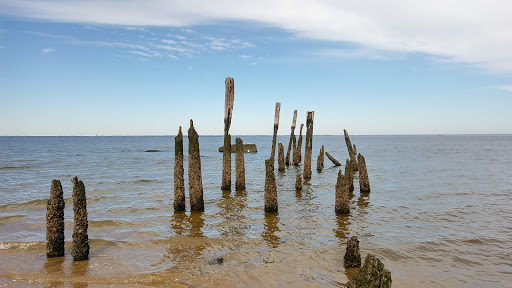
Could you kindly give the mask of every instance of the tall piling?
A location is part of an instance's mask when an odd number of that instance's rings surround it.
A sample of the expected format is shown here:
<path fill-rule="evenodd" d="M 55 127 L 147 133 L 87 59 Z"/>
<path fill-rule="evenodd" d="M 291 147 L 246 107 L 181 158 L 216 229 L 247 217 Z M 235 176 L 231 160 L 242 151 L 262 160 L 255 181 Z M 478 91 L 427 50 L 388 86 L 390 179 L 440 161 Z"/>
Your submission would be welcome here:
<path fill-rule="evenodd" d="M 235 141 L 236 141 L 236 163 L 236 190 L 245 190 L 245 175 L 244 158 L 243 143 L 242 139 L 237 137 Z"/>
<path fill-rule="evenodd" d="M 231 122 L 234 99 L 234 79 L 228 76 L 225 80 L 225 102 L 224 125 L 224 139 L 223 162 L 223 168 L 221 188 L 223 190 L 231 190 L 231 137 L 229 133 L 230 126 Z"/>
<path fill-rule="evenodd" d="M 327 152 L 325 152 L 325 154 L 329 160 L 331 160 L 332 163 L 336 166 L 341 166 L 341 162 L 340 164 L 339 161 L 338 161 Z"/>
<path fill-rule="evenodd" d="M 321 172 L 324 166 L 324 156 L 325 152 L 323 144 L 322 147 L 320 150 L 317 161 L 317 171 L 320 172 Z"/>
<path fill-rule="evenodd" d="M 191 211 L 204 211 L 203 190 L 201 168 L 200 151 L 199 146 L 198 135 L 193 125 L 193 121 L 191 118 L 190 123 L 190 127 L 188 130 L 189 148 L 188 169 L 189 187 L 190 201 Z"/>
<path fill-rule="evenodd" d="M 284 148 L 282 144 L 283 143 L 278 143 L 278 170 L 279 172 L 283 172 L 285 171 L 284 154 Z"/>
<path fill-rule="evenodd" d="M 370 191 L 370 187 L 368 175 L 365 160 L 365 159 L 359 152 L 357 159 L 358 159 L 359 169 L 359 178 L 360 192 L 367 193 L 371 192 Z"/>
<path fill-rule="evenodd" d="M 312 150 L 313 128 L 314 112 L 312 111 L 308 111 L 307 113 L 306 128 L 306 141 L 305 150 L 304 167 L 304 171 L 303 176 L 305 180 L 307 180 L 311 179 L 311 174 L 312 174 L 311 170 Z"/>
<path fill-rule="evenodd" d="M 46 254 L 48 258 L 64 256 L 64 213 L 65 203 L 63 197 L 63 192 L 60 180 L 53 180 L 52 183 L 50 193 L 50 198 L 47 202 L 46 221 L 46 237 L 47 241 L 46 246 Z"/>
<path fill-rule="evenodd" d="M 349 155 L 350 159 L 350 166 L 352 167 L 353 171 L 358 171 L 358 166 L 356 156 L 357 155 L 354 151 L 354 147 L 352 145 L 347 131 L 344 128 L 344 134 L 345 140 Z"/>
<path fill-rule="evenodd" d="M 275 154 L 276 142 L 277 134 L 279 123 L 279 118 L 281 102 L 277 102 L 275 106 L 275 112 L 274 125 L 273 134 L 272 147 L 270 159 L 273 161 L 272 166 L 273 168 L 274 164 Z"/>
<path fill-rule="evenodd" d="M 345 176 L 347 180 L 349 189 L 349 192 L 353 192 L 354 190 L 354 173 L 352 167 L 350 167 L 350 163 L 349 159 L 346 159 L 345 170 Z"/>
<path fill-rule="evenodd" d="M 293 120 L 292 121 L 290 138 L 289 143 L 285 160 L 285 164 L 286 166 L 290 165 L 290 155 L 292 148 L 295 148 L 295 135 L 294 133 L 296 126 L 297 110 L 294 110 Z"/>
<path fill-rule="evenodd" d="M 181 127 L 180 125 L 178 134 L 175 138 L 175 153 L 174 176 L 174 211 L 185 211 L 185 195 L 184 178 L 183 155 L 183 137 Z"/>
<path fill-rule="evenodd" d="M 89 252 L 88 227 L 88 218 L 87 208 L 85 187 L 82 181 L 75 177 L 72 179 L 73 187 L 72 197 L 73 199 L 74 223 L 74 228 L 72 238 L 72 248 L 71 255 L 74 261 L 80 261 L 88 259 Z"/>
<path fill-rule="evenodd" d="M 277 212 L 278 210 L 277 194 L 275 178 L 274 171 L 274 166 L 273 168 L 274 160 L 272 159 L 266 159 L 265 162 L 266 173 L 265 182 L 264 206 L 265 212 Z"/>
<path fill-rule="evenodd" d="M 338 213 L 349 213 L 350 211 L 350 205 L 349 194 L 345 175 L 342 174 L 341 169 L 338 173 L 337 182 L 335 188 L 336 192 L 335 197 L 335 212 Z"/>
<path fill-rule="evenodd" d="M 302 159 L 301 153 L 301 149 L 303 138 L 302 133 L 304 125 L 304 124 L 301 123 L 300 128 L 300 134 L 298 139 L 297 144 L 294 148 L 293 152 L 293 162 L 294 166 L 299 166 Z"/>

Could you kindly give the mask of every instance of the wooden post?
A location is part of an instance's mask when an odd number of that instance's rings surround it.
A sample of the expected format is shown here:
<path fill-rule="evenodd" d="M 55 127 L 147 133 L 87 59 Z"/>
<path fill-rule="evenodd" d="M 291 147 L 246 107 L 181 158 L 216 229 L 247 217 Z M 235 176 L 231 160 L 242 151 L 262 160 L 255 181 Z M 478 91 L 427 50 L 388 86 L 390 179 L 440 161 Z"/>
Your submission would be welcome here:
<path fill-rule="evenodd" d="M 285 163 L 286 166 L 290 165 L 290 153 L 292 149 L 292 145 L 294 145 L 295 141 L 294 142 L 295 138 L 294 131 L 296 127 L 297 110 L 294 110 L 294 114 L 292 123 L 291 127 L 291 131 L 289 143 L 286 156 Z"/>
<path fill-rule="evenodd" d="M 280 105 L 282 104 L 279 102 L 277 102 L 275 106 L 275 112 L 274 127 L 272 144 L 271 157 L 270 156 L 271 161 L 274 161 L 275 157 L 276 140 L 279 123 Z M 273 168 L 274 164 L 274 162 L 272 165 Z"/>
<path fill-rule="evenodd" d="M 278 210 L 277 194 L 276 187 L 274 171 L 273 163 L 274 163 L 273 159 L 265 160 L 266 171 L 265 184 L 265 192 L 264 196 L 265 206 L 265 212 L 277 212 Z"/>
<path fill-rule="evenodd" d="M 325 150 L 324 152 L 324 147 L 322 144 L 322 148 L 320 150 L 319 155 L 317 161 L 317 171 L 320 172 L 321 172 L 324 166 L 324 158 Z"/>
<path fill-rule="evenodd" d="M 72 239 L 72 248 L 71 255 L 74 261 L 80 261 L 88 259 L 89 251 L 88 229 L 87 208 L 85 188 L 83 182 L 76 177 L 72 178 L 73 187 L 73 191 L 72 196 L 73 200 L 74 222 L 74 227 Z"/>
<path fill-rule="evenodd" d="M 360 192 L 365 193 L 369 193 L 370 191 L 370 187 L 368 175 L 366 167 L 365 158 L 359 153 L 357 159 L 358 157 L 359 171 L 359 176 Z"/>
<path fill-rule="evenodd" d="M 354 173 L 352 167 L 350 167 L 350 163 L 349 159 L 346 159 L 345 174 L 349 187 L 349 192 L 353 192 L 354 190 Z"/>
<path fill-rule="evenodd" d="M 356 236 L 353 236 L 348 240 L 347 245 L 346 252 L 344 256 L 344 265 L 347 267 L 361 267 L 361 259 L 359 246 L 359 242 Z"/>
<path fill-rule="evenodd" d="M 189 188 L 191 211 L 204 211 L 203 190 L 201 168 L 200 151 L 199 146 L 198 135 L 193 125 L 193 121 L 191 118 L 190 123 L 190 127 L 188 131 L 189 147 L 188 173 L 189 183 Z"/>
<path fill-rule="evenodd" d="M 236 138 L 236 170 L 236 190 L 245 190 L 245 175 L 244 158 L 243 143 L 242 139 L 238 138 Z"/>
<path fill-rule="evenodd" d="M 180 125 L 178 134 L 175 138 L 175 154 L 174 177 L 174 211 L 185 211 L 185 195 L 184 178 L 183 155 L 183 137 L 181 127 Z"/>
<path fill-rule="evenodd" d="M 278 143 L 278 170 L 279 172 L 283 172 L 285 171 L 284 154 L 284 148 L 282 144 L 283 143 Z"/>
<path fill-rule="evenodd" d="M 372 254 L 368 254 L 366 257 L 363 265 L 356 274 L 353 275 L 349 283 L 348 287 L 368 287 L 391 288 L 392 286 L 392 279 L 390 270 L 385 269 L 385 265 L 376 257 Z"/>
<path fill-rule="evenodd" d="M 346 181 L 346 177 L 342 174 L 341 169 L 338 174 L 337 182 L 335 187 L 336 191 L 335 202 L 335 212 L 338 213 L 349 213 L 350 211 L 349 193 Z"/>
<path fill-rule="evenodd" d="M 301 174 L 297 174 L 296 177 L 296 182 L 295 187 L 296 191 L 301 191 L 303 187 L 302 182 L 302 176 Z"/>
<path fill-rule="evenodd" d="M 294 150 L 293 158 L 294 166 L 299 166 L 302 158 L 301 156 L 301 152 L 302 140 L 303 140 L 302 131 L 304 126 L 305 125 L 301 123 L 300 129 L 300 133 L 299 138 L 297 142 L 297 145 Z"/>
<path fill-rule="evenodd" d="M 225 104 L 224 127 L 224 140 L 223 163 L 223 168 L 221 190 L 231 190 L 231 137 L 229 133 L 230 126 L 231 122 L 234 99 L 234 79 L 228 76 L 225 81 Z"/>
<path fill-rule="evenodd" d="M 312 111 L 308 111 L 307 113 L 306 130 L 307 128 L 306 137 L 305 153 L 304 164 L 304 171 L 303 176 L 305 180 L 307 180 L 311 179 L 311 174 L 312 174 L 311 170 L 312 150 L 313 128 L 314 112 Z"/>
<path fill-rule="evenodd" d="M 46 250 L 46 254 L 48 258 L 64 256 L 64 213 L 65 203 L 63 197 L 63 192 L 60 180 L 53 180 L 52 183 L 50 193 L 50 198 L 47 202 L 46 221 L 46 229 L 47 227 L 46 236 L 47 241 Z"/>
<path fill-rule="evenodd" d="M 341 164 L 327 152 L 325 152 L 325 154 L 329 160 L 331 160 L 332 163 L 336 166 L 341 166 Z"/>
<path fill-rule="evenodd" d="M 347 131 L 344 128 L 344 132 L 345 140 L 349 155 L 350 159 L 350 166 L 352 167 L 353 171 L 358 171 L 358 166 L 356 158 L 356 155 L 354 151 Z"/>

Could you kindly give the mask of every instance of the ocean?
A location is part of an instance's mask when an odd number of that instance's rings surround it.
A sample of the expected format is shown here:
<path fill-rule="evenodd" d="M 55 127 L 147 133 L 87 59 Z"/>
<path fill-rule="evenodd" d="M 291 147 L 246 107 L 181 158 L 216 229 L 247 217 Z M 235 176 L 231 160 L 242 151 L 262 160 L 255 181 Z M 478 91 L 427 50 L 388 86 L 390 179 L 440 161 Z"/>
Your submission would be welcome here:
<path fill-rule="evenodd" d="M 220 190 L 222 174 L 222 155 L 217 149 L 224 144 L 222 136 L 200 136 L 200 147 L 205 206 L 205 213 L 191 213 L 188 196 L 187 157 L 188 141 L 184 130 L 186 205 L 186 213 L 173 213 L 174 136 L 104 137 L 0 137 L 0 287 L 277 287 L 342 287 L 357 270 L 344 268 L 343 259 L 348 238 L 359 237 L 362 259 L 369 253 L 376 255 L 391 272 L 394 287 L 512 287 L 512 135 L 351 136 L 352 142 L 366 159 L 372 193 L 360 194 L 357 177 L 349 215 L 337 215 L 334 211 L 335 184 L 338 171 L 345 166 L 335 167 L 326 157 L 324 170 L 316 172 L 317 157 L 321 146 L 343 164 L 348 155 L 343 135 L 313 137 L 312 178 L 299 193 L 295 191 L 295 176 L 304 168 L 291 165 L 283 172 L 275 171 L 279 206 L 278 214 L 264 214 L 265 161 L 270 155 L 272 136 L 241 136 L 245 143 L 256 143 L 259 152 L 245 154 L 246 190 L 235 192 L 235 163 L 233 154 L 232 191 Z M 46 204 L 53 179 L 60 179 L 64 190 L 66 251 L 64 257 L 46 259 Z M 83 181 L 86 189 L 89 226 L 90 260 L 73 263 L 70 253 L 73 226 L 72 187 L 71 179 L 76 176 Z M 223 256 L 223 264 L 210 265 L 207 260 Z M 287 148 L 289 135 L 276 138 Z"/>

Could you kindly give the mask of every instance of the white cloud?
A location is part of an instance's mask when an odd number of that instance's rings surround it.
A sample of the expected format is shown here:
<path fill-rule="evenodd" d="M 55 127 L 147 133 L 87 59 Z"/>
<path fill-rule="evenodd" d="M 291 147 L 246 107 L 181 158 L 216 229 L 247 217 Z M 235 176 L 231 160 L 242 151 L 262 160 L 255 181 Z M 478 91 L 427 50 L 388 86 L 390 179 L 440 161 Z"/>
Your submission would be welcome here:
<path fill-rule="evenodd" d="M 243 59 L 248 59 L 252 58 L 252 56 L 246 55 L 240 55 L 239 57 Z"/>
<path fill-rule="evenodd" d="M 130 53 L 146 57 L 150 57 L 154 55 L 152 55 L 147 53 L 145 53 L 138 51 L 129 51 Z"/>
<path fill-rule="evenodd" d="M 512 94 L 512 85 L 500 85 L 502 86 L 497 86 L 498 89 L 508 92 L 511 92 Z"/>
<path fill-rule="evenodd" d="M 178 57 L 174 55 L 170 54 L 167 54 L 167 56 L 173 59 L 178 59 Z"/>
<path fill-rule="evenodd" d="M 42 50 L 41 49 L 41 54 L 44 54 L 42 55 L 47 54 L 53 52 L 57 51 L 56 50 L 56 49 L 51 48 L 47 48 Z"/>
<path fill-rule="evenodd" d="M 447 58 L 453 61 L 474 64 L 495 72 L 512 72 L 512 38 L 509 31 L 512 26 L 512 1 L 504 0 L 471 0 L 467 1 L 421 0 L 416 1 L 404 0 L 373 1 L 367 0 L 356 1 L 342 0 L 338 1 L 324 0 L 274 1 L 269 0 L 253 1 L 208 0 L 190 1 L 125 0 L 121 5 L 118 0 L 93 1 L 79 0 L 75 1 L 55 0 L 0 1 L 0 14 L 55 21 L 134 26 L 162 26 L 189 27 L 195 25 L 204 25 L 218 21 L 248 21 L 261 23 L 286 30 L 299 37 L 313 39 L 355 43 L 371 49 L 404 53 L 424 53 Z M 210 49 L 225 50 L 229 42 L 212 41 Z"/>

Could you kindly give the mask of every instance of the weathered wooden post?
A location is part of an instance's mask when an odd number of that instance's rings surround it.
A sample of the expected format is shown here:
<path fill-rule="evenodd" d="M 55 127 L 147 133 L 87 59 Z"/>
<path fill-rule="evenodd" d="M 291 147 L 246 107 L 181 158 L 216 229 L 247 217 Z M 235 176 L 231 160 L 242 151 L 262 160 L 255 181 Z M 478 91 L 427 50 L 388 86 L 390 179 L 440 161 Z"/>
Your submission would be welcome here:
<path fill-rule="evenodd" d="M 278 210 L 277 194 L 276 187 L 274 171 L 274 166 L 273 168 L 274 161 L 273 159 L 265 160 L 266 171 L 265 184 L 265 192 L 264 196 L 265 206 L 265 212 L 277 212 Z"/>
<path fill-rule="evenodd" d="M 344 132 L 345 140 L 349 155 L 350 159 L 350 166 L 352 167 L 353 171 L 357 171 L 358 170 L 358 166 L 356 158 L 356 155 L 354 151 L 347 131 L 344 128 Z"/>
<path fill-rule="evenodd" d="M 341 166 L 341 164 L 333 157 L 327 152 L 325 152 L 325 154 L 329 160 L 331 160 L 332 163 L 336 166 Z"/>
<path fill-rule="evenodd" d="M 180 125 L 178 134 L 175 138 L 175 154 L 174 177 L 174 211 L 185 211 L 185 195 L 184 178 L 183 155 L 183 137 Z"/>
<path fill-rule="evenodd" d="M 291 127 L 291 131 L 289 143 L 286 156 L 285 163 L 286 166 L 290 165 L 290 153 L 292 149 L 293 148 L 295 148 L 295 138 L 294 131 L 296 126 L 297 110 L 294 110 L 294 114 L 292 123 Z"/>
<path fill-rule="evenodd" d="M 359 246 L 359 242 L 356 236 L 352 236 L 348 241 L 347 243 L 346 252 L 344 256 L 344 263 L 346 267 L 361 267 L 361 259 Z"/>
<path fill-rule="evenodd" d="M 282 144 L 283 143 L 278 143 L 278 170 L 279 172 L 283 172 L 285 171 L 284 154 L 284 148 Z"/>
<path fill-rule="evenodd" d="M 223 162 L 223 169 L 221 189 L 224 190 L 231 190 L 231 137 L 229 133 L 230 126 L 231 122 L 234 99 L 234 79 L 228 76 L 225 81 L 225 104 L 224 127 L 224 139 Z"/>
<path fill-rule="evenodd" d="M 365 160 L 365 158 L 359 153 L 357 159 L 358 157 L 359 171 L 359 176 L 360 192 L 370 193 L 370 187 L 368 175 Z"/>
<path fill-rule="evenodd" d="M 64 213 L 65 203 L 63 197 L 63 192 L 60 180 L 53 180 L 52 183 L 50 193 L 50 198 L 47 202 L 46 221 L 46 240 L 47 238 L 46 252 L 47 258 L 64 256 Z"/>
<path fill-rule="evenodd" d="M 274 125 L 273 136 L 272 145 L 271 156 L 270 158 L 272 162 L 273 160 L 272 167 L 274 166 L 275 152 L 276 144 L 276 140 L 279 123 L 280 105 L 282 104 L 279 102 L 277 102 L 275 106 L 275 114 Z"/>
<path fill-rule="evenodd" d="M 335 199 L 335 212 L 338 213 L 349 213 L 350 211 L 350 206 L 348 189 L 345 177 L 340 170 L 338 174 L 337 182 L 335 188 L 336 192 Z"/>
<path fill-rule="evenodd" d="M 244 158 L 243 143 L 242 139 L 237 137 L 235 141 L 236 141 L 236 173 L 236 190 L 244 190 L 245 188 L 245 175 Z"/>
<path fill-rule="evenodd" d="M 297 146 L 294 147 L 293 154 L 293 160 L 294 166 L 299 166 L 302 158 L 301 154 L 302 138 L 303 140 L 302 131 L 304 126 L 305 125 L 301 123 L 300 129 L 300 133 L 299 138 L 297 142 Z"/>
<path fill-rule="evenodd" d="M 353 276 L 349 283 L 349 287 L 353 288 L 372 287 L 387 288 L 391 288 L 392 284 L 391 272 L 385 268 L 384 264 L 376 257 L 372 254 L 368 254 L 361 269 Z"/>
<path fill-rule="evenodd" d="M 72 239 L 72 248 L 71 255 L 74 261 L 80 261 L 88 259 L 89 251 L 88 229 L 87 208 L 85 187 L 82 181 L 79 181 L 77 177 L 72 178 L 73 188 L 72 196 L 73 200 L 74 222 L 74 227 Z"/>
<path fill-rule="evenodd" d="M 346 159 L 345 174 L 349 187 L 349 192 L 353 192 L 354 190 L 354 174 L 353 170 L 350 166 L 350 162 L 349 159 Z"/>
<path fill-rule="evenodd" d="M 301 191 L 303 187 L 302 182 L 302 176 L 301 174 L 297 174 L 296 176 L 296 180 L 295 187 L 296 191 Z"/>
<path fill-rule="evenodd" d="M 324 158 L 325 150 L 324 152 L 324 147 L 322 144 L 322 148 L 320 150 L 317 161 L 317 171 L 320 172 L 321 172 L 324 166 Z"/>
<path fill-rule="evenodd" d="M 200 151 L 199 146 L 198 135 L 193 125 L 193 121 L 191 118 L 190 123 L 190 128 L 188 129 L 189 149 L 188 172 L 189 184 L 189 188 L 191 211 L 204 211 L 203 190 L 201 168 Z"/>
<path fill-rule="evenodd" d="M 313 128 L 314 112 L 312 111 L 308 111 L 307 113 L 306 130 L 307 128 L 306 137 L 305 153 L 304 164 L 304 171 L 303 176 L 305 180 L 307 180 L 311 179 L 311 174 L 312 174 L 311 170 L 312 150 Z"/>

